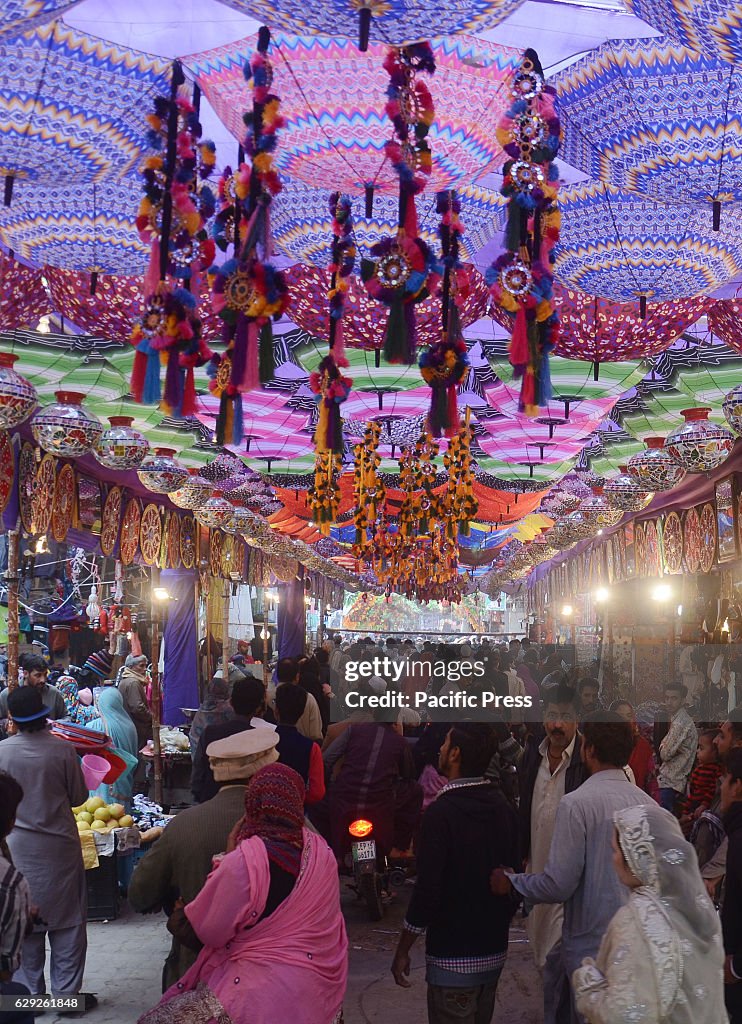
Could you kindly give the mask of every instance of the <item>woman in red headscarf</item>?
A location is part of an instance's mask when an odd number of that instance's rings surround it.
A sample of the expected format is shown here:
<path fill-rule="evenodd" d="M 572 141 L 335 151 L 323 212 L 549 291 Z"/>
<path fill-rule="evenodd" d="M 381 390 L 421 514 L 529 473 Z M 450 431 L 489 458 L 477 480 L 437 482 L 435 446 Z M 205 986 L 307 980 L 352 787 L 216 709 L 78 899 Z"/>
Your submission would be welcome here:
<path fill-rule="evenodd" d="M 139 1024 L 186 1024 L 207 1021 L 217 1024 L 274 1024 L 278 1021 L 290 1021 L 294 1024 L 330 1024 L 340 1015 L 347 977 L 347 940 L 340 906 L 336 861 L 325 841 L 304 828 L 305 783 L 294 770 L 278 762 L 260 769 L 247 786 L 244 817 L 234 830 L 228 851 L 210 875 L 198 896 L 185 907 L 185 913 L 203 948 L 188 974 L 166 992 L 160 1004 L 141 1018 Z"/>

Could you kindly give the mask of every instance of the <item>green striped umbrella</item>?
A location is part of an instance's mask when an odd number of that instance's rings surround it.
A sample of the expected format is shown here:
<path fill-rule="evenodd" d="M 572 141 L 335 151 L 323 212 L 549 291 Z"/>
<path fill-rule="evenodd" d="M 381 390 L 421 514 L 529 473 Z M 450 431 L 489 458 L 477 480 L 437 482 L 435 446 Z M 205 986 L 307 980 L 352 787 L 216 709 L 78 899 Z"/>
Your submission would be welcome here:
<path fill-rule="evenodd" d="M 640 361 L 628 361 L 600 364 L 599 380 L 595 381 L 592 365 L 583 361 L 552 357 L 549 361 L 554 401 L 571 397 L 578 401 L 601 398 L 621 394 L 637 384 L 646 373 L 646 366 Z M 507 353 L 495 350 L 486 352 L 493 369 L 506 384 L 513 380 L 513 368 L 510 364 Z"/>

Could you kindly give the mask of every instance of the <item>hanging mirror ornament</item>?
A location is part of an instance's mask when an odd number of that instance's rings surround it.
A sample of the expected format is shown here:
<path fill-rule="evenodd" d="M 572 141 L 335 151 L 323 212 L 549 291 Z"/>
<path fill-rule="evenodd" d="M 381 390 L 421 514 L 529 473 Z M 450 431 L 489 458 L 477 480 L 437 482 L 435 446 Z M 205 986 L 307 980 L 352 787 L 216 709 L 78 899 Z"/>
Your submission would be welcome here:
<path fill-rule="evenodd" d="M 680 411 L 686 422 L 668 436 L 665 442 L 665 449 L 677 463 L 690 473 L 700 473 L 712 471 L 722 465 L 731 453 L 734 443 L 734 436 L 729 428 L 709 422 L 708 416 L 711 411 L 710 407 L 697 407 Z"/>
<path fill-rule="evenodd" d="M 567 542 L 570 544 L 579 542 L 590 537 L 594 534 L 596 527 L 591 519 L 582 514 L 582 508 L 566 516 L 567 524 Z"/>
<path fill-rule="evenodd" d="M 181 487 L 169 493 L 169 499 L 178 507 L 190 510 L 198 509 L 205 503 L 211 495 L 213 490 L 213 484 L 208 480 L 200 475 L 198 469 L 190 469 L 188 477 Z"/>
<path fill-rule="evenodd" d="M 16 372 L 13 367 L 19 356 L 11 353 L 0 353 L 0 428 L 6 430 L 14 428 L 27 419 L 38 403 L 37 392 L 30 382 Z"/>
<path fill-rule="evenodd" d="M 594 530 L 607 528 L 616 525 L 622 519 L 623 511 L 619 508 L 612 507 L 605 495 L 603 486 L 593 488 L 593 494 L 581 503 L 579 511 L 586 520 L 592 524 Z"/>
<path fill-rule="evenodd" d="M 96 444 L 102 435 L 103 427 L 97 417 L 83 409 L 81 404 L 85 396 L 79 393 L 67 391 L 60 391 L 55 393 L 56 402 L 42 408 L 34 414 L 31 424 L 34 439 L 46 451 L 61 457 L 76 458 L 88 453 Z"/>
<path fill-rule="evenodd" d="M 182 486 L 188 478 L 188 470 L 174 458 L 175 449 L 163 448 L 156 448 L 153 454 L 146 456 L 137 470 L 137 474 L 140 481 L 147 489 L 157 493 L 164 493 L 168 494 Z"/>
<path fill-rule="evenodd" d="M 234 513 L 234 506 L 218 491 L 212 491 L 211 497 L 200 507 L 195 510 L 195 517 L 199 524 L 210 529 L 222 528 L 231 518 Z"/>
<path fill-rule="evenodd" d="M 659 492 L 667 491 L 678 485 L 685 477 L 686 471 L 670 454 L 665 448 L 665 439 L 661 437 L 649 437 L 645 439 L 646 450 L 638 453 L 630 458 L 627 464 L 627 472 L 643 489 Z"/>
<path fill-rule="evenodd" d="M 100 464 L 110 469 L 119 471 L 135 469 L 139 466 L 149 451 L 149 443 L 142 433 L 132 428 L 133 417 L 123 416 L 108 417 L 110 425 L 102 434 L 93 451 L 93 455 Z"/>
<path fill-rule="evenodd" d="M 738 436 L 742 436 L 742 385 L 738 385 L 726 395 L 722 406 L 724 415 L 730 427 Z"/>
<path fill-rule="evenodd" d="M 634 477 L 628 473 L 627 466 L 621 465 L 617 476 L 606 483 L 604 490 L 605 498 L 611 507 L 624 512 L 637 512 L 642 510 L 651 502 L 654 496 L 654 492 L 643 489 Z"/>

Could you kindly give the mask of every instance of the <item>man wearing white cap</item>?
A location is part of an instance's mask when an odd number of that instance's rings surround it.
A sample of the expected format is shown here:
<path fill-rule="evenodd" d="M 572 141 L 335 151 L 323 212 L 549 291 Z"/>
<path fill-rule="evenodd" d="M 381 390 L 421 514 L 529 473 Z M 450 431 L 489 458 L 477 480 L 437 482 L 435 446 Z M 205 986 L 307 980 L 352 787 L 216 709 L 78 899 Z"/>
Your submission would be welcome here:
<path fill-rule="evenodd" d="M 163 907 L 169 914 L 178 898 L 187 904 L 199 893 L 212 868 L 212 857 L 225 851 L 229 834 L 244 814 L 245 786 L 259 769 L 278 760 L 277 745 L 280 739 L 273 729 L 259 728 L 244 731 L 211 743 L 206 750 L 213 776 L 220 786 L 217 795 L 203 803 L 183 810 L 170 822 L 149 853 L 136 865 L 128 891 L 128 900 L 134 910 L 142 913 L 153 912 Z M 174 937 L 163 971 L 163 991 L 179 980 L 195 961 L 197 952 L 182 945 L 178 938 Z"/>

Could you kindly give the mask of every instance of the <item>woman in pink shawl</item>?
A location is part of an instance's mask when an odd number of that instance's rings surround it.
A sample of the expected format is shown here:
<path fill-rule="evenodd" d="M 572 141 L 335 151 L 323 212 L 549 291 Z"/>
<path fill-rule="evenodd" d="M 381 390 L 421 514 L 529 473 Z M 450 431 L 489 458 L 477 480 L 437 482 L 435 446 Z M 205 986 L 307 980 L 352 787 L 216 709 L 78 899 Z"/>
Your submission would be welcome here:
<path fill-rule="evenodd" d="M 340 907 L 336 859 L 323 839 L 303 827 L 305 785 L 296 771 L 276 762 L 258 771 L 248 785 L 245 800 L 246 814 L 233 833 L 234 844 L 211 873 L 199 895 L 185 907 L 185 915 L 204 946 L 192 968 L 166 992 L 160 1004 L 140 1018 L 139 1024 L 236 1024 L 330 1024 L 340 1015 L 347 977 L 347 939 Z"/>

